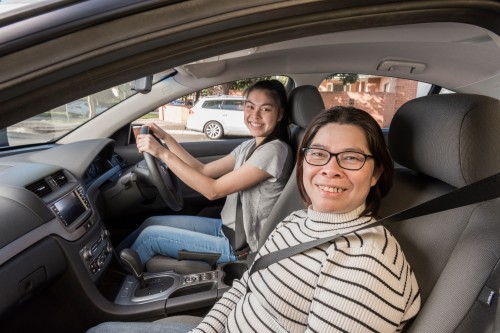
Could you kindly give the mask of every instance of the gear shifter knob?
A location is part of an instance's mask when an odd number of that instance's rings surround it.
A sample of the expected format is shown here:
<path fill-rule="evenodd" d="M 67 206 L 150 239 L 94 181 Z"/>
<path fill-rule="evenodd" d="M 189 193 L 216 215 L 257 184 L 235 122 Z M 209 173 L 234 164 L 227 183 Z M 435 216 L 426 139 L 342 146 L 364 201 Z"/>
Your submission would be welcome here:
<path fill-rule="evenodd" d="M 130 273 L 136 277 L 140 284 L 141 288 L 146 288 L 146 283 L 144 279 L 143 274 L 142 263 L 138 254 L 135 250 L 128 248 L 127 249 L 123 249 L 120 253 L 119 257 L 123 267 Z"/>

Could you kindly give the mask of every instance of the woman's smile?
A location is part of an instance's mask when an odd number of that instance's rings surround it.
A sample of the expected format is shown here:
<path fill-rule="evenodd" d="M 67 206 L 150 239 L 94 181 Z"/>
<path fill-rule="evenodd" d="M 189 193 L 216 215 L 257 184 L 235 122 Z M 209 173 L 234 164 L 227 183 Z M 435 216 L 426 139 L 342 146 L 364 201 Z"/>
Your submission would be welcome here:
<path fill-rule="evenodd" d="M 344 188 L 328 186 L 324 185 L 317 185 L 318 188 L 322 191 L 330 193 L 342 193 L 346 190 Z"/>

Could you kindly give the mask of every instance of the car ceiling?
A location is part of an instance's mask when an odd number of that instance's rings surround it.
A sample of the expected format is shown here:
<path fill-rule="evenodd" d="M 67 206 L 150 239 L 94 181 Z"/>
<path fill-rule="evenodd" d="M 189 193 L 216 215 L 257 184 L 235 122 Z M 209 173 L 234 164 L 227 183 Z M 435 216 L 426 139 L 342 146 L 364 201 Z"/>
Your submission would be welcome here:
<path fill-rule="evenodd" d="M 365 1 L 249 1 L 245 3 L 221 0 L 214 6 L 212 1 L 194 0 L 175 3 L 171 1 L 148 1 L 148 6 L 142 7 L 139 1 L 127 0 L 118 11 L 108 10 L 105 15 L 94 15 L 99 24 L 79 31 L 90 24 L 93 17 L 83 11 L 80 22 L 62 30 L 47 21 L 45 30 L 38 24 L 39 36 L 28 29 L 23 38 L 17 22 L 0 28 L 0 44 L 7 47 L 0 58 L 3 66 L 0 82 L 0 126 L 7 126 L 37 113 L 100 90 L 172 67 L 178 69 L 177 82 L 193 89 L 214 85 L 214 76 L 221 82 L 252 76 L 270 74 L 290 74 L 298 85 L 319 83 L 326 74 L 341 72 L 399 76 L 428 82 L 465 92 L 478 92 L 498 98 L 500 82 L 500 19 L 500 4 L 495 1 L 371 1 L 368 7 Z M 410 63 L 423 63 L 429 70 L 419 74 L 401 72 L 381 73 L 377 69 L 383 60 L 395 60 Z M 248 48 L 251 54 L 216 61 L 200 60 L 235 51 Z M 85 3 L 90 8 L 101 1 L 90 0 Z M 58 21 L 61 27 L 71 24 Z M 481 85 L 494 87 L 488 90 Z"/>
<path fill-rule="evenodd" d="M 319 82 L 305 82 L 304 84 L 317 84 L 327 75 L 334 73 L 343 73 L 352 72 L 377 75 L 389 75 L 429 82 L 455 90 L 466 89 L 471 85 L 499 74 L 500 47 L 488 34 L 486 30 L 475 26 L 455 23 L 432 23 L 383 28 L 368 29 L 320 35 L 267 45 L 252 49 L 253 54 L 240 56 L 230 59 L 217 61 L 225 66 L 213 66 L 213 76 L 221 76 L 223 71 L 229 73 L 238 73 L 241 78 L 257 73 L 264 75 L 281 71 L 285 74 L 307 74 L 319 77 Z M 414 63 L 433 67 L 431 71 L 425 71 L 418 75 L 407 72 L 408 68 L 389 71 L 378 69 L 381 62 L 395 60 L 404 63 Z M 180 66 L 180 72 L 196 79 L 209 78 L 212 74 L 210 70 L 210 61 L 206 61 Z"/>

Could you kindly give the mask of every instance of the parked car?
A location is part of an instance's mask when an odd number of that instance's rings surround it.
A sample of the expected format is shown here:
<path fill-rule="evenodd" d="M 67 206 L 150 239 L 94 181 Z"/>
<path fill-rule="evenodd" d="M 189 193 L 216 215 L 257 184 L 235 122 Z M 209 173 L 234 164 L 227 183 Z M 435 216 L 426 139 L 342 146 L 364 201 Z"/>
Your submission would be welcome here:
<path fill-rule="evenodd" d="M 190 110 L 186 125 L 186 128 L 195 131 L 204 132 L 208 138 L 215 140 L 220 139 L 227 135 L 250 136 L 250 133 L 244 122 L 243 108 L 244 106 L 244 98 L 241 96 L 232 96 L 221 95 L 217 96 L 209 96 L 201 98 Z"/>
<path fill-rule="evenodd" d="M 234 1 L 189 0 L 185 1 L 90 0 L 82 1 L 41 1 L 0 16 L 0 129 L 0 332 L 82 332 L 104 321 L 154 321 L 179 314 L 203 316 L 253 261 L 242 259 L 231 265 L 210 265 L 205 262 L 177 262 L 179 268 L 202 267 L 201 271 L 182 271 L 156 264 L 166 258 L 159 256 L 144 265 L 147 283 L 163 278 L 158 292 L 149 293 L 117 260 L 116 246 L 150 216 L 178 214 L 218 217 L 225 199 L 209 201 L 169 175 L 175 192 L 184 199 L 180 210 L 162 198 L 163 183 L 153 181 L 146 162 L 133 141 L 132 123 L 167 103 L 216 85 L 280 75 L 291 98 L 305 87 L 321 93 L 327 106 L 343 104 L 371 110 L 381 126 L 388 128 L 388 143 L 397 166 L 393 189 L 382 203 L 381 217 L 417 204 L 500 171 L 500 86 L 500 3 L 496 0 L 468 1 L 415 0 L 287 1 L 278 0 Z M 499 199 L 455 210 L 397 222 L 388 227 L 400 243 L 419 283 L 423 307 L 418 316 L 404 329 L 409 333 L 493 332 L 499 299 L 496 273 L 500 255 Z M 226 155 L 248 138 L 239 137 L 230 139 L 183 142 L 183 148 L 204 163 Z M 293 174 L 264 227 L 259 241 L 262 245 L 270 231 L 289 212 L 303 208 Z M 97 93 L 108 108 L 97 117 L 66 117 L 64 105 Z M 306 96 L 301 111 L 290 117 L 294 150 L 308 121 L 320 105 Z M 155 76 L 149 94 L 130 90 L 133 82 L 147 75 Z M 408 94 L 407 80 L 417 82 Z M 117 93 L 101 93 L 114 89 Z"/>
<path fill-rule="evenodd" d="M 91 116 L 91 112 L 89 104 L 87 100 L 85 99 L 80 99 L 66 104 L 66 111 L 70 116 L 85 117 L 89 117 Z M 95 114 L 93 115 L 98 115 L 101 113 L 106 110 L 106 108 L 99 105 L 95 105 Z"/>

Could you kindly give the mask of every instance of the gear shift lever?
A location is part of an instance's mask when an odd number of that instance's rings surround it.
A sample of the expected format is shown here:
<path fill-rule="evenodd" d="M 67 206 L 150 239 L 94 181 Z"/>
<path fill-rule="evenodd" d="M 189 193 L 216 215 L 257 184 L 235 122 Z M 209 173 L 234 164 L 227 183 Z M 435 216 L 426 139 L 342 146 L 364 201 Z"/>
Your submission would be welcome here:
<path fill-rule="evenodd" d="M 122 250 L 119 255 L 121 263 L 126 270 L 137 278 L 142 289 L 146 287 L 146 283 L 144 279 L 142 265 L 140 258 L 137 252 L 132 249 L 128 248 Z"/>

